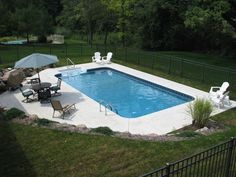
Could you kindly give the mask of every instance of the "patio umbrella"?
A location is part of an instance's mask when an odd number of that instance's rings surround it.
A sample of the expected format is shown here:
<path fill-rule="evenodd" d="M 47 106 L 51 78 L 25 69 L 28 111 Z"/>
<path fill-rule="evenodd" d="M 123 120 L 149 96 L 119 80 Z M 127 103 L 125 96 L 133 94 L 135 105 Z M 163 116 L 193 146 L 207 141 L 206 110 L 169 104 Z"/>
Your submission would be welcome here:
<path fill-rule="evenodd" d="M 59 61 L 57 57 L 58 56 L 44 54 L 36 53 L 35 53 L 28 56 L 27 56 L 16 62 L 14 68 L 31 68 L 38 69 L 45 66 L 55 63 Z M 38 74 L 38 76 L 40 79 L 38 70 L 37 70 Z"/>

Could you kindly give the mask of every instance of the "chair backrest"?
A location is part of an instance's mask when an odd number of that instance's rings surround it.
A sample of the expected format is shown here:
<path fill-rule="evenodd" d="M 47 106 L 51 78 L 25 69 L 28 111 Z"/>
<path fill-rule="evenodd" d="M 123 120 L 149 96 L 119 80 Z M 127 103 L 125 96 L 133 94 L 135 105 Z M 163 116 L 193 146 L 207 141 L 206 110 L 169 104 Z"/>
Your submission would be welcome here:
<path fill-rule="evenodd" d="M 50 100 L 52 106 L 54 110 L 63 110 L 63 108 L 59 100 Z"/>
<path fill-rule="evenodd" d="M 101 53 L 100 52 L 96 52 L 94 53 L 95 59 L 101 59 Z"/>
<path fill-rule="evenodd" d="M 112 52 L 108 52 L 107 55 L 107 60 L 111 60 L 113 53 Z"/>
<path fill-rule="evenodd" d="M 22 94 L 23 96 L 24 94 L 24 93 L 21 87 L 19 88 Z"/>
<path fill-rule="evenodd" d="M 226 91 L 229 86 L 229 83 L 227 82 L 225 82 L 221 85 L 220 90 L 222 93 Z"/>
<path fill-rule="evenodd" d="M 61 80 L 62 79 L 58 78 L 57 85 L 60 89 L 61 86 Z"/>
<path fill-rule="evenodd" d="M 33 84 L 37 84 L 41 82 L 40 79 L 41 78 L 35 78 L 31 79 L 31 86 Z"/>

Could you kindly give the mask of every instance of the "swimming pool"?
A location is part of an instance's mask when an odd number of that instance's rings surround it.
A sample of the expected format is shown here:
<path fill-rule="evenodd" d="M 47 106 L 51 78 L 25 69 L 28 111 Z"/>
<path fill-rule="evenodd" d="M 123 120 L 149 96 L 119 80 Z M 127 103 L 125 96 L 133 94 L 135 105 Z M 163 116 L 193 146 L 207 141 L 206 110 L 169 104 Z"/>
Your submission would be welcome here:
<path fill-rule="evenodd" d="M 27 40 L 17 40 L 13 41 L 1 42 L 3 44 L 10 45 L 15 44 L 13 45 L 19 44 L 23 44 L 27 42 Z"/>
<path fill-rule="evenodd" d="M 113 69 L 107 68 L 100 68 L 96 69 L 89 69 L 86 73 L 80 74 L 79 70 L 71 70 L 61 71 L 61 76 L 62 80 L 83 93 L 98 102 L 101 102 L 104 106 L 108 104 L 117 110 L 117 114 L 123 117 L 131 118 L 135 118 L 159 111 L 165 109 L 188 102 L 193 100 L 194 98 L 185 94 L 181 93 L 165 87 L 135 77 Z"/>

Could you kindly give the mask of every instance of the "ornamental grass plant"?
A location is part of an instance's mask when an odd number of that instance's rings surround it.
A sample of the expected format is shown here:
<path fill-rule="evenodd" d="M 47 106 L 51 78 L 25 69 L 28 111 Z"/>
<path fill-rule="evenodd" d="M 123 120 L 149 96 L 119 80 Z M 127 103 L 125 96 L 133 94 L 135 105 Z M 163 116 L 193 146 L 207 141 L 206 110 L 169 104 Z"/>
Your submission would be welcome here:
<path fill-rule="evenodd" d="M 187 112 L 192 116 L 193 120 L 193 126 L 197 127 L 198 128 L 203 128 L 209 120 L 210 116 L 213 111 L 213 106 L 209 100 L 202 98 L 196 98 L 196 100 L 188 105 L 188 109 Z"/>

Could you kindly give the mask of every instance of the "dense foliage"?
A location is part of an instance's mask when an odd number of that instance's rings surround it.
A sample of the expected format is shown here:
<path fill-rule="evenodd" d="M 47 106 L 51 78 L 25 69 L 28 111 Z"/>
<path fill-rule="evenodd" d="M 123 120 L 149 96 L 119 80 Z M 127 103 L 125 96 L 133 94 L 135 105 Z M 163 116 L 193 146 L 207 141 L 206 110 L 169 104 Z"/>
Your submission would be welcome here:
<path fill-rule="evenodd" d="M 0 36 L 13 35 L 30 35 L 45 36 L 51 33 L 61 33 L 65 35 L 74 34 L 83 34 L 87 36 L 87 42 L 92 45 L 94 38 L 94 34 L 98 34 L 103 37 L 104 44 L 111 43 L 126 45 L 135 45 L 146 49 L 171 50 L 202 50 L 206 51 L 213 50 L 220 50 L 226 52 L 232 52 L 235 46 L 236 12 L 236 0 L 194 0 L 190 1 L 184 0 L 49 0 L 0 0 L 0 10 L 1 14 L 0 21 Z"/>

